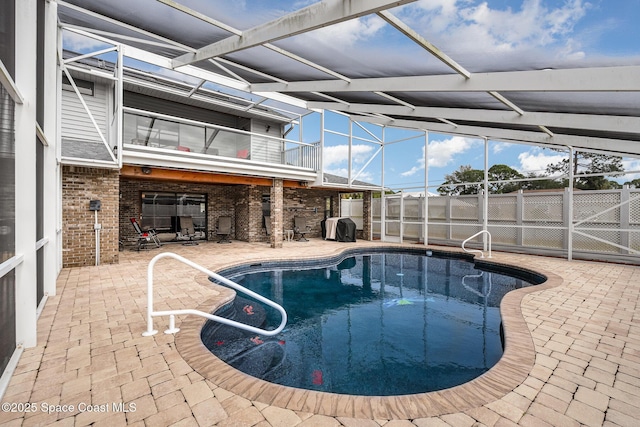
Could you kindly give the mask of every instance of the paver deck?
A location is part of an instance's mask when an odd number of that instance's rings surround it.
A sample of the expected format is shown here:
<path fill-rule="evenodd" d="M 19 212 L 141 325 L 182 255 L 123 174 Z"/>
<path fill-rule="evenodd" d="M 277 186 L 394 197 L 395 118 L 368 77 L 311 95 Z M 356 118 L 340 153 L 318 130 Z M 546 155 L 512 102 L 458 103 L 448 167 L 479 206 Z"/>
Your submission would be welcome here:
<path fill-rule="evenodd" d="M 221 363 L 198 342 L 197 333 L 203 320 L 194 316 L 178 316 L 177 325 L 182 329 L 176 336 L 161 333 L 168 325 L 166 317 L 154 319 L 159 334 L 145 338 L 146 272 L 149 260 L 161 251 L 175 252 L 212 270 L 252 260 L 327 257 L 353 247 L 381 246 L 380 242 L 339 243 L 312 238 L 310 242 L 285 242 L 282 249 L 272 249 L 266 244 L 251 244 L 235 241 L 231 244 L 204 243 L 197 246 L 168 245 L 144 252 L 122 252 L 120 264 L 64 269 L 59 276 L 57 294 L 50 297 L 38 322 L 38 346 L 24 351 L 2 403 L 29 403 L 30 412 L 0 411 L 0 425 L 115 426 L 122 425 L 175 426 L 338 426 L 357 427 L 382 426 L 566 426 L 640 426 L 640 267 L 501 253 L 494 253 L 493 261 L 521 266 L 548 274 L 550 280 L 542 286 L 511 292 L 504 300 L 502 310 L 506 339 L 505 356 L 488 373 L 470 383 L 446 391 L 409 396 L 382 398 L 339 396 L 275 386 L 249 377 Z M 213 308 L 229 297 L 227 292 L 210 284 L 202 274 L 174 260 L 161 260 L 155 267 L 155 309 Z"/>

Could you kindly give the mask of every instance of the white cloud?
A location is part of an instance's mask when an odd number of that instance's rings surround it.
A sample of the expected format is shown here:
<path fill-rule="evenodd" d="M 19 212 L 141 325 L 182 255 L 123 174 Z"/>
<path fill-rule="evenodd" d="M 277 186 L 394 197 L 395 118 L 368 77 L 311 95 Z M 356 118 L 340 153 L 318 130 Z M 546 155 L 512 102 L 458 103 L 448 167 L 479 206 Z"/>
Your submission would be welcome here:
<path fill-rule="evenodd" d="M 433 141 L 429 143 L 429 167 L 444 167 L 454 161 L 456 155 L 462 154 L 481 142 L 476 139 L 458 136 L 454 136 L 448 139 L 440 141 Z M 417 164 L 410 169 L 400 174 L 405 177 L 411 176 L 421 170 L 424 170 L 424 148 L 423 146 L 421 155 L 416 162 Z"/>
<path fill-rule="evenodd" d="M 421 163 L 421 165 L 412 167 L 412 168 L 407 171 L 401 173 L 401 176 L 405 177 L 414 175 L 416 173 L 424 169 L 424 161 L 420 161 L 419 159 L 418 163 Z"/>
<path fill-rule="evenodd" d="M 537 174 L 545 172 L 547 165 L 557 163 L 568 157 L 564 154 L 553 152 L 548 152 L 554 154 L 549 154 L 541 149 L 536 148 L 532 150 L 518 154 L 518 158 L 520 162 L 520 166 L 515 168 L 522 173 L 528 173 L 533 172 Z"/>
<path fill-rule="evenodd" d="M 429 167 L 441 167 L 449 165 L 454 159 L 456 155 L 464 153 L 476 145 L 481 144 L 481 140 L 458 136 L 454 136 L 449 139 L 440 141 L 433 141 L 429 143 Z"/>
<path fill-rule="evenodd" d="M 585 0 L 568 0 L 558 7 L 549 6 L 547 2 L 540 0 L 524 0 L 519 9 L 506 8 L 502 9 L 492 8 L 487 1 L 471 0 L 423 0 L 407 6 L 402 10 L 402 17 L 415 29 L 437 45 L 455 46 L 450 54 L 480 52 L 485 55 L 489 52 L 507 52 L 519 50 L 546 48 L 556 46 L 555 56 L 561 57 L 579 57 L 584 54 L 578 40 L 571 38 L 575 25 L 585 16 L 591 5 Z"/>
<path fill-rule="evenodd" d="M 502 142 L 491 142 L 490 146 L 493 154 L 498 154 L 505 150 L 506 149 L 513 146 L 514 144 Z"/>
<path fill-rule="evenodd" d="M 325 169 L 328 173 L 329 168 L 338 166 L 341 164 L 347 164 L 349 153 L 349 149 L 348 145 L 344 144 L 342 145 L 328 146 L 324 147 L 324 157 L 323 157 Z M 353 159 L 353 164 L 356 165 L 362 164 L 368 160 L 375 147 L 361 144 L 354 144 L 352 147 L 351 152 Z"/>
<path fill-rule="evenodd" d="M 622 161 L 622 163 L 625 171 L 640 171 L 640 159 L 626 159 Z M 640 178 L 640 173 L 630 173 L 632 174 L 627 174 L 620 177 L 618 181 L 623 182 L 632 181 L 632 180 Z"/>

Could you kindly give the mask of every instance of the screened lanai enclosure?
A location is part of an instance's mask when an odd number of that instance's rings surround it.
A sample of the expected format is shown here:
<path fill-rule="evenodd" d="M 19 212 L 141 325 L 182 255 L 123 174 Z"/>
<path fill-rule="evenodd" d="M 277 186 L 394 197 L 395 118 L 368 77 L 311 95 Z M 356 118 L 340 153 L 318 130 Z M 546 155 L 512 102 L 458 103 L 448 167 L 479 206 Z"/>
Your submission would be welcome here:
<path fill-rule="evenodd" d="M 222 216 L 234 216 L 244 239 L 283 245 L 285 220 L 292 225 L 296 214 L 312 215 L 317 236 L 323 216 L 350 216 L 359 227 L 362 238 L 457 246 L 477 232 L 485 232 L 467 243 L 473 248 L 485 248 L 490 234 L 493 249 L 638 264 L 640 245 L 640 60 L 638 1 L 368 0 L 134 0 L 7 0 L 0 2 L 0 290 L 1 299 L 0 394 L 4 392 L 23 349 L 38 344 L 37 320 L 49 296 L 56 295 L 56 281 L 66 257 L 77 256 L 77 266 L 118 261 L 122 232 L 135 233 L 130 218 L 175 236 L 179 225 L 174 218 L 185 215 L 203 237 L 210 239 Z"/>
<path fill-rule="evenodd" d="M 111 79 L 113 92 L 122 94 L 134 74 L 170 81 L 175 90 L 196 100 L 213 98 L 223 108 L 242 109 L 283 126 L 280 134 L 267 134 L 270 125 L 239 127 L 210 126 L 200 117 L 167 117 L 140 112 L 128 103 L 115 102 L 114 108 L 124 109 L 109 126 L 117 130 L 117 144 L 105 146 L 115 167 L 163 147 L 182 151 L 174 159 L 176 166 L 209 169 L 207 155 L 235 158 L 250 152 L 261 162 L 308 171 L 308 185 L 373 194 L 371 239 L 459 245 L 464 239 L 482 230 L 490 231 L 496 248 L 573 257 L 634 261 L 640 249 L 640 193 L 637 176 L 640 171 L 640 61 L 637 56 L 607 56 L 553 55 L 542 46 L 484 50 L 471 39 L 461 43 L 423 24 L 438 13 L 437 6 L 411 1 L 322 1 L 297 9 L 294 2 L 243 3 L 158 0 L 126 1 L 63 0 L 57 2 L 66 60 L 62 70 L 68 79 L 76 63 L 90 59 L 110 65 L 101 78 Z M 493 165 L 505 166 L 500 144 L 521 147 L 521 157 L 551 153 L 556 165 L 525 171 L 509 166 L 510 174 L 490 174 Z M 469 152 L 475 152 L 474 174 L 463 174 L 466 165 L 452 155 L 448 159 L 450 174 L 432 172 L 455 141 L 465 141 Z M 343 200 L 341 214 L 361 221 L 358 199 Z M 480 235 L 471 244 L 486 245 L 486 235 Z M 598 164 L 616 163 L 616 167 L 594 167 Z"/>

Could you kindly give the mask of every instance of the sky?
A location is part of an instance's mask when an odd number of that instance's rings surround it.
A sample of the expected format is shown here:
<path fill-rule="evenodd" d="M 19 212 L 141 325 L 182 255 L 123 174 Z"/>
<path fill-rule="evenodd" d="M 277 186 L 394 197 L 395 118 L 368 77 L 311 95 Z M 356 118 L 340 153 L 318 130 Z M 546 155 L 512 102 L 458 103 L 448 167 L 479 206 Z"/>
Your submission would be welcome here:
<path fill-rule="evenodd" d="M 392 9 L 393 13 L 471 72 L 481 72 L 499 65 L 506 68 L 528 69 L 562 66 L 640 65 L 640 0 L 419 0 L 404 6 Z M 374 14 L 282 41 L 283 47 L 314 60 L 314 52 L 320 52 L 334 62 L 324 64 L 339 72 L 348 64 L 351 72 L 357 67 L 410 74 L 442 70 L 445 66 Z M 316 0 L 182 0 L 181 3 L 241 29 L 247 29 L 312 4 Z M 398 189 L 424 185 L 424 133 L 387 129 L 384 137 L 385 141 L 408 140 L 387 146 L 384 151 L 385 161 L 384 184 Z M 428 165 L 430 185 L 437 185 L 463 164 L 482 169 L 484 161 L 483 140 L 429 132 Z M 529 145 L 511 144 L 489 141 L 489 164 L 505 164 L 523 173 L 543 173 L 548 164 L 561 160 L 562 153 Z M 353 131 L 355 135 L 367 140 L 356 140 L 352 148 L 352 177 L 377 184 L 382 182 L 381 155 L 371 133 L 382 140 L 382 129 L 376 126 L 362 124 L 371 134 L 356 125 Z M 325 131 L 325 171 L 344 176 L 349 172 L 347 138 Z M 327 113 L 325 120 L 327 129 L 342 133 L 349 133 L 349 121 L 337 114 Z M 319 121 L 317 114 L 305 118 L 305 142 L 316 142 L 319 137 Z M 624 159 L 625 170 L 640 170 L 640 159 Z M 617 180 L 621 182 L 639 178 L 640 174 L 630 174 Z M 308 49 L 310 41 L 314 42 L 315 50 Z M 284 62 L 273 67 L 290 65 Z M 69 46 L 76 42 L 69 38 Z M 289 137 L 297 138 L 295 131 Z"/>

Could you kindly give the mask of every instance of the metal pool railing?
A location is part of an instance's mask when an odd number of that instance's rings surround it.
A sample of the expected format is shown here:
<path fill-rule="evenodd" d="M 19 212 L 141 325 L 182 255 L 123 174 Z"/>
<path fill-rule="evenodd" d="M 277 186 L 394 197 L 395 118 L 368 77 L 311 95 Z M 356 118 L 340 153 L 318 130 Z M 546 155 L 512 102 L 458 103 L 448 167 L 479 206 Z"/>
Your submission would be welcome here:
<path fill-rule="evenodd" d="M 165 316 L 169 316 L 169 329 L 165 330 L 166 334 L 176 333 L 180 329 L 175 327 L 175 315 L 197 315 L 219 323 L 234 327 L 251 332 L 267 336 L 273 336 L 281 332 L 285 327 L 287 320 L 287 314 L 283 307 L 276 303 L 228 279 L 205 268 L 183 257 L 176 254 L 167 252 L 157 255 L 150 261 L 147 272 L 148 283 L 147 286 L 147 330 L 141 335 L 146 336 L 151 336 L 157 333 L 153 328 L 153 317 Z M 173 258 L 193 268 L 238 291 L 250 296 L 276 309 L 281 315 L 282 319 L 280 325 L 276 328 L 272 330 L 266 330 L 197 310 L 193 309 L 172 310 L 158 311 L 153 311 L 153 269 L 157 261 L 164 258 Z"/>
<path fill-rule="evenodd" d="M 485 230 L 482 230 L 478 232 L 469 237 L 462 242 L 462 249 L 466 252 L 470 253 L 473 252 L 480 253 L 482 259 L 483 257 L 484 259 L 484 251 L 477 249 L 469 249 L 465 248 L 465 244 L 468 242 L 481 234 L 487 234 L 488 238 L 488 258 L 491 258 L 491 235 L 489 231 Z"/>

